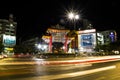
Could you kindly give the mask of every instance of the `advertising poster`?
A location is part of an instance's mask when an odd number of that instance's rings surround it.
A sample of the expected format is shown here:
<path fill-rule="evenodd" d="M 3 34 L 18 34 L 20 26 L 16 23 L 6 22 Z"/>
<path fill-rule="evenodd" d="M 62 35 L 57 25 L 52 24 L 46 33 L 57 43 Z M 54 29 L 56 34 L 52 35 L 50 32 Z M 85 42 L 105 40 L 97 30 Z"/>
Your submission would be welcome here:
<path fill-rule="evenodd" d="M 81 35 L 81 46 L 85 47 L 89 46 L 93 46 L 93 35 L 91 34 L 84 34 L 86 35 Z"/>
<path fill-rule="evenodd" d="M 83 30 L 78 32 L 78 45 L 79 51 L 84 52 L 90 52 L 94 51 L 94 49 L 96 45 L 96 30 L 94 29 L 90 29 L 92 30 Z"/>
<path fill-rule="evenodd" d="M 7 35 L 3 35 L 3 42 L 4 46 L 14 46 L 16 43 L 16 37 L 14 36 Z"/>

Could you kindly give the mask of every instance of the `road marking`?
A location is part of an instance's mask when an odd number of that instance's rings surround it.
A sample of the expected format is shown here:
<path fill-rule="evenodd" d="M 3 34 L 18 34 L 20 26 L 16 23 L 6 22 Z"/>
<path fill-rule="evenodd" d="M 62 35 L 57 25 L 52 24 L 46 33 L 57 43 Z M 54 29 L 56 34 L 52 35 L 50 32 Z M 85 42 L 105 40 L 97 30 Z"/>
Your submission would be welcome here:
<path fill-rule="evenodd" d="M 109 66 L 100 68 L 94 69 L 83 71 L 76 72 L 63 74 L 51 75 L 44 76 L 34 77 L 30 77 L 29 80 L 51 80 L 65 78 L 69 78 L 74 77 L 81 76 L 94 73 L 97 72 L 105 71 L 106 70 L 115 69 L 116 67 L 114 64 L 113 66 Z M 28 78 L 23 78 L 25 79 L 17 79 L 20 80 L 28 80 Z"/>

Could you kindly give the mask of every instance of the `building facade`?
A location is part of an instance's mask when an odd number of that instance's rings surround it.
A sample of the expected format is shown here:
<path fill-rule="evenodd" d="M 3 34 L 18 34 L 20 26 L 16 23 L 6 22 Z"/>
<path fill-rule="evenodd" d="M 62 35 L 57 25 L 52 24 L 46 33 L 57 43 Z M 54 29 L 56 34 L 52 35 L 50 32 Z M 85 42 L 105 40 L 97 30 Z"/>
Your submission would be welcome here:
<path fill-rule="evenodd" d="M 79 52 L 93 52 L 95 47 L 96 47 L 96 42 L 97 44 L 96 37 L 97 39 L 96 33 L 96 29 L 89 29 L 85 30 L 82 30 L 78 31 L 78 46 Z"/>
<path fill-rule="evenodd" d="M 115 30 L 107 30 L 105 31 L 97 32 L 97 43 L 98 45 L 102 45 L 109 44 L 109 43 L 117 41 L 117 34 Z"/>
<path fill-rule="evenodd" d="M 16 44 L 16 33 L 17 21 L 16 23 L 13 19 L 13 15 L 11 14 L 10 13 L 9 18 L 8 20 L 4 19 L 0 19 L 0 41 L 4 46 L 4 51 L 8 53 L 11 51 L 13 51 L 13 48 Z"/>

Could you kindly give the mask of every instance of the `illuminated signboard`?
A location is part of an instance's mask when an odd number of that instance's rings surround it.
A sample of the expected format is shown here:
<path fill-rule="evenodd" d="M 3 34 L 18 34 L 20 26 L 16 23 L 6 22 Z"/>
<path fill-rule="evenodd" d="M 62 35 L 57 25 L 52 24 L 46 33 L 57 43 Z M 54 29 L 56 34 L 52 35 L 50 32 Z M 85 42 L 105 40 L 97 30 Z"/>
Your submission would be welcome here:
<path fill-rule="evenodd" d="M 113 32 L 111 32 L 109 36 L 110 36 L 112 42 L 116 41 L 115 40 L 115 36 Z"/>
<path fill-rule="evenodd" d="M 4 48 L 7 50 L 12 51 L 14 49 L 12 48 Z"/>
<path fill-rule="evenodd" d="M 55 42 L 64 42 L 65 38 L 65 34 L 63 33 L 54 33 L 52 36 L 52 41 Z"/>
<path fill-rule="evenodd" d="M 96 45 L 96 30 L 94 29 L 90 29 L 92 30 L 82 30 L 78 32 L 78 47 L 80 51 L 85 52 L 92 52 L 94 49 Z"/>
<path fill-rule="evenodd" d="M 3 42 L 4 46 L 14 46 L 16 43 L 16 37 L 14 36 L 7 35 L 3 35 Z"/>
<path fill-rule="evenodd" d="M 87 34 L 85 35 L 81 35 L 81 46 L 92 46 L 93 44 L 93 37 L 92 39 L 93 35 L 91 34 Z"/>

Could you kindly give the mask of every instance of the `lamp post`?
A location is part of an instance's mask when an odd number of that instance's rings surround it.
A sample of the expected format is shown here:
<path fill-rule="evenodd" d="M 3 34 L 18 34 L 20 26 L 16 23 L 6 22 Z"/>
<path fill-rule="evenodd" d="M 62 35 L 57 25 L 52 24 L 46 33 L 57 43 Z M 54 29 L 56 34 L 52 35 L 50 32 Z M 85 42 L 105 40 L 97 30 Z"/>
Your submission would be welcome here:
<path fill-rule="evenodd" d="M 72 21 L 74 25 L 73 24 L 74 28 L 74 33 L 76 30 L 76 20 L 80 19 L 79 18 L 79 15 L 77 13 L 71 12 L 69 13 L 68 14 L 68 18 Z M 75 51 L 76 45 L 76 39 L 73 40 L 75 40 L 74 43 L 74 52 L 77 52 Z M 75 35 L 75 37 L 76 37 L 76 36 Z"/>
<path fill-rule="evenodd" d="M 74 24 L 74 30 L 76 30 L 76 26 L 75 23 L 76 25 L 76 20 L 80 19 L 79 18 L 79 15 L 75 13 L 71 12 L 69 13 L 68 14 L 68 19 L 69 17 L 70 21 L 71 19 Z"/>

